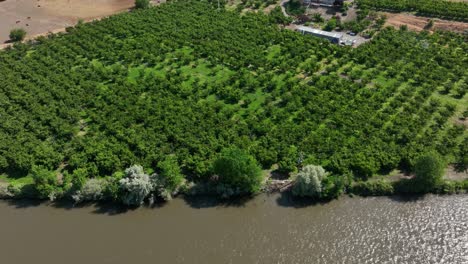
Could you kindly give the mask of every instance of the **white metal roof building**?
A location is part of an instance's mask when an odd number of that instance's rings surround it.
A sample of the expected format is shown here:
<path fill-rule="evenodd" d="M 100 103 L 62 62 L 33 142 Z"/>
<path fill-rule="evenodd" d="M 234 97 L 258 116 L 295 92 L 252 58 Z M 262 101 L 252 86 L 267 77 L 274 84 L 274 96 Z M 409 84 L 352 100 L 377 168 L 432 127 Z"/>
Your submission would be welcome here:
<path fill-rule="evenodd" d="M 316 6 L 321 6 L 332 7 L 338 5 L 343 5 L 344 0 L 304 0 L 304 4 L 310 4 Z"/>
<path fill-rule="evenodd" d="M 333 42 L 334 43 L 339 43 L 343 36 L 343 34 L 330 32 L 320 30 L 304 26 L 298 26 L 297 29 L 297 31 L 301 32 L 303 34 L 308 34 L 323 38 L 325 38 Z"/>

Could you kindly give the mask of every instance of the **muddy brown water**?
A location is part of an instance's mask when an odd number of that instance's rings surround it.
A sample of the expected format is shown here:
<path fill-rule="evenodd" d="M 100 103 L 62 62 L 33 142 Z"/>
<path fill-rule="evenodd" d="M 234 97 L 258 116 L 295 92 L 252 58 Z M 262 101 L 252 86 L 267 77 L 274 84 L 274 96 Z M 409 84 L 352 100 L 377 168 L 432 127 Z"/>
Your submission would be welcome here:
<path fill-rule="evenodd" d="M 86 206 L 72 209 L 66 205 L 35 204 L 29 201 L 0 201 L 0 247 L 1 263 L 15 264 L 32 263 L 62 264 L 107 263 L 277 263 L 468 263 L 468 195 L 434 196 L 407 199 L 391 197 L 359 198 L 343 198 L 324 204 L 310 205 L 294 201 L 289 196 L 271 195 L 261 195 L 244 203 L 221 204 L 209 198 L 201 198 L 193 200 L 176 199 L 161 207 L 130 210 L 109 206 Z"/>

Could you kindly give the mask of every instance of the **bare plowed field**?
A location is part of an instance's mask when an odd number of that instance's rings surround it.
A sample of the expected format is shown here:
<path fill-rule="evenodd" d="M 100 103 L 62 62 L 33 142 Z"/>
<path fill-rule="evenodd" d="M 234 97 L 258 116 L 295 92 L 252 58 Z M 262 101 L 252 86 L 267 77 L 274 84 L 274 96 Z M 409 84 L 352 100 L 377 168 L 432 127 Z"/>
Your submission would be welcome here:
<path fill-rule="evenodd" d="M 134 4 L 134 0 L 7 0 L 0 3 L 0 44 L 8 40 L 8 36 L 11 29 L 16 28 L 21 28 L 25 29 L 30 37 L 34 35 L 43 34 L 52 31 L 54 32 L 62 28 L 73 25 L 80 19 L 88 20 L 110 15 L 131 8 Z"/>
<path fill-rule="evenodd" d="M 399 27 L 402 25 L 407 25 L 410 30 L 420 31 L 424 30 L 430 19 L 430 18 L 421 17 L 403 13 L 385 13 L 388 19 L 386 25 L 397 27 Z M 455 21 L 451 21 L 434 18 L 434 26 L 429 30 L 445 30 L 450 31 L 457 32 L 461 33 L 468 29 L 468 23 L 459 22 Z"/>

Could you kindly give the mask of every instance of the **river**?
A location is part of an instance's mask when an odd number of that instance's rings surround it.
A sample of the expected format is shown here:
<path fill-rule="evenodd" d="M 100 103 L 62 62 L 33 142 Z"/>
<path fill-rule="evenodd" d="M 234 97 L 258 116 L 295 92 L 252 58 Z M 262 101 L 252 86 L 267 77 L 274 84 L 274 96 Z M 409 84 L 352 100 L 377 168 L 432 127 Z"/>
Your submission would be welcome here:
<path fill-rule="evenodd" d="M 248 201 L 224 204 L 205 198 L 193 200 L 176 199 L 162 206 L 129 210 L 108 206 L 87 206 L 71 208 L 67 205 L 40 204 L 29 201 L 0 201 L 0 253 L 1 263 L 15 264 L 38 263 L 56 264 L 113 263 L 124 264 L 143 263 L 316 263 L 468 263 L 468 195 L 438 196 L 429 195 L 423 198 L 406 199 L 390 197 L 356 198 L 344 197 L 328 203 L 311 205 L 292 201 L 289 196 L 271 195 L 261 195 Z"/>

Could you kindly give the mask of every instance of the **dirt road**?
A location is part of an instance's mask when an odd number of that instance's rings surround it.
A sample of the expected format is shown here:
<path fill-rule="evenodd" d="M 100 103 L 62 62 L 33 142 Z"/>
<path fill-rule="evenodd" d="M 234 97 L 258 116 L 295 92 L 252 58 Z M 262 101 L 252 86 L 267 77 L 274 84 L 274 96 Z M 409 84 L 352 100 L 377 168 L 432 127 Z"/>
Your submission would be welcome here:
<path fill-rule="evenodd" d="M 289 1 L 290 0 L 283 0 L 280 2 L 280 6 L 284 16 L 289 17 L 289 16 L 286 11 L 285 6 Z"/>

